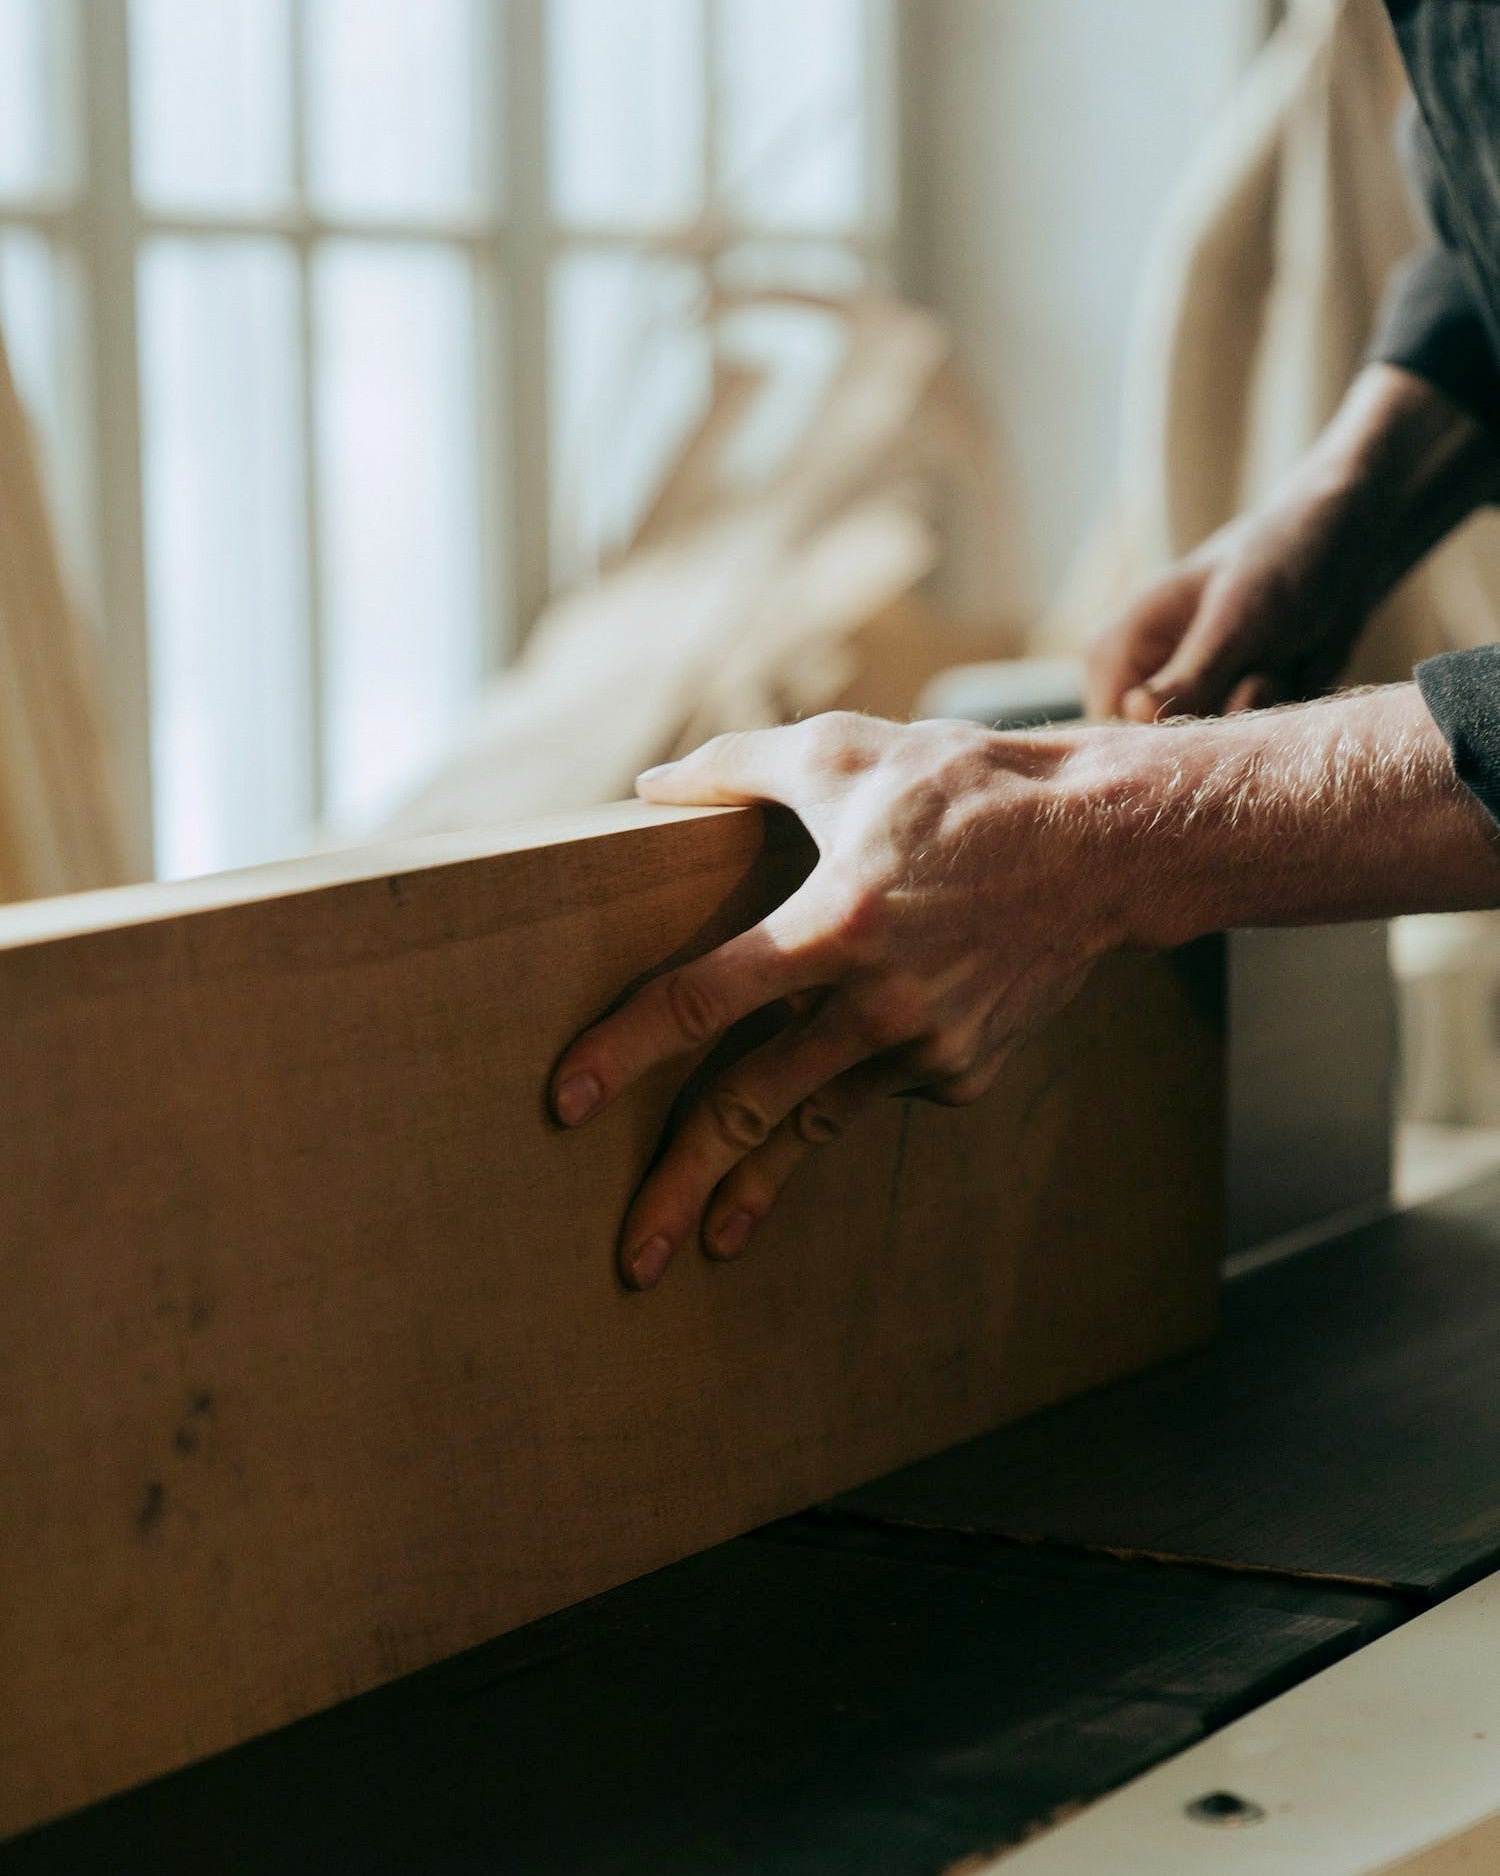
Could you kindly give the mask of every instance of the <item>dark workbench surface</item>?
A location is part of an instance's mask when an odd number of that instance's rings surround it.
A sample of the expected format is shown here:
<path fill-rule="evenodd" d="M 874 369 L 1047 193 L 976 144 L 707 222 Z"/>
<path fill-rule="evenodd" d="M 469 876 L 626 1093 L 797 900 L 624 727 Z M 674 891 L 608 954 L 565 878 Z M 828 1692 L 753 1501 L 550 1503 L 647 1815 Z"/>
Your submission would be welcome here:
<path fill-rule="evenodd" d="M 1230 1287 L 1225 1335 L 1213 1348 L 923 1463 L 812 1514 L 727 1545 L 401 1682 L 23 1838 L 0 1850 L 0 1870 L 567 1872 L 936 1872 L 970 1853 L 1014 1841 L 1067 1807 L 1103 1792 L 1500 1563 L 1500 1179 L 1243 1277 Z"/>

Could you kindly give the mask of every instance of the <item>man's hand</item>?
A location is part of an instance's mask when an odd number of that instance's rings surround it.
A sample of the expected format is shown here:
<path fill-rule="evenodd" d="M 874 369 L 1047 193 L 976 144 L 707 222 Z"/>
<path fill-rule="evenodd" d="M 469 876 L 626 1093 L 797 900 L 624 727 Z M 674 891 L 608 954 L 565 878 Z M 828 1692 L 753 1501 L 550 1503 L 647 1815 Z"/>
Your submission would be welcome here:
<path fill-rule="evenodd" d="M 955 1105 L 982 1095 L 1015 1045 L 1070 998 L 1100 954 L 1115 947 L 1161 948 L 1229 925 L 1315 922 L 1500 904 L 1500 843 L 1486 814 L 1456 779 L 1448 746 L 1412 684 L 1211 722 L 1001 735 L 943 722 L 906 726 L 841 714 L 718 740 L 637 784 L 648 800 L 681 804 L 785 803 L 809 828 L 821 857 L 804 885 L 763 922 L 704 958 L 659 977 L 576 1041 L 553 1071 L 551 1105 L 561 1124 L 583 1124 L 656 1064 L 703 1051 L 745 1017 L 774 1005 L 791 1012 L 787 1026 L 718 1077 L 681 1123 L 632 1203 L 621 1238 L 621 1271 L 635 1288 L 651 1288 L 677 1252 L 699 1241 L 715 1257 L 737 1256 L 802 1158 L 882 1096 L 915 1091 Z"/>
<path fill-rule="evenodd" d="M 1089 735 L 1001 736 L 955 724 L 900 725 L 851 715 L 830 715 L 788 728 L 721 737 L 682 761 L 640 779 L 640 794 L 662 803 L 782 803 L 800 815 L 821 855 L 806 883 L 763 923 L 710 955 L 657 979 L 572 1045 L 553 1074 L 552 1104 L 559 1121 L 573 1126 L 593 1116 L 656 1063 L 704 1050 L 744 1017 L 778 1003 L 793 1010 L 786 1027 L 721 1074 L 687 1115 L 634 1200 L 621 1239 L 621 1271 L 633 1287 L 651 1288 L 676 1252 L 698 1243 L 719 1259 L 738 1256 L 804 1155 L 840 1132 L 873 1100 L 912 1091 L 954 1105 L 984 1094 L 1014 1045 L 1075 992 L 1095 959 L 1124 937 L 1098 815 L 1069 780 Z"/>
<path fill-rule="evenodd" d="M 1358 581 L 1339 578 L 1338 556 L 1327 548 L 1328 516 L 1318 504 L 1290 499 L 1226 527 L 1144 593 L 1091 647 L 1086 668 L 1086 704 L 1092 717 L 1118 716 L 1145 723 L 1171 715 L 1223 715 L 1312 696 L 1324 690 L 1342 669 L 1366 616 Z"/>
<path fill-rule="evenodd" d="M 1164 716 L 1224 714 L 1318 695 L 1338 676 L 1368 615 L 1397 581 L 1470 510 L 1500 490 L 1500 448 L 1480 425 L 1427 383 L 1393 366 L 1372 365 L 1359 376 L 1336 417 L 1307 459 L 1265 506 L 1222 529 L 1147 591 L 1093 646 L 1088 662 L 1085 698 L 1091 715 L 1148 722 Z"/>

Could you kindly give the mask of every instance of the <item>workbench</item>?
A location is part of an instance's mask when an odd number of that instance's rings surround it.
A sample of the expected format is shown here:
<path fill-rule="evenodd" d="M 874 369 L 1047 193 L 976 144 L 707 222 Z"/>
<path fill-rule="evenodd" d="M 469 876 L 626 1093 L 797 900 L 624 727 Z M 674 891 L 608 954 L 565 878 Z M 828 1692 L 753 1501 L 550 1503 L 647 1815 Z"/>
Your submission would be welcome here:
<path fill-rule="evenodd" d="M 652 1872 L 830 1872 L 920 1876 L 1030 1836 L 1500 1566 L 1500 1177 L 1233 1277 L 1223 1334 L 1211 1347 L 1031 1418 L 10 1843 L 0 1854 L 2 1876 L 61 1870 Z"/>

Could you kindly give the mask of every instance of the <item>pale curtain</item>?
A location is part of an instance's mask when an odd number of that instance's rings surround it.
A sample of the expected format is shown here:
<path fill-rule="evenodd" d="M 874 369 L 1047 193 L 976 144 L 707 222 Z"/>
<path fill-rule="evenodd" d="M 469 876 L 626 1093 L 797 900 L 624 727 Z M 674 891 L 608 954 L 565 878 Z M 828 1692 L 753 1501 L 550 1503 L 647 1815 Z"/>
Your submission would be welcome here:
<path fill-rule="evenodd" d="M 1040 648 L 1069 650 L 1084 643 L 1155 574 L 1268 491 L 1312 443 L 1361 366 L 1389 275 L 1422 235 L 1397 159 L 1395 128 L 1406 85 L 1381 0 L 1294 0 L 1172 203 L 1147 267 L 1127 364 L 1119 474 L 1109 511 L 1037 633 Z M 1500 637 L 1500 519 L 1488 512 L 1472 521 L 1401 588 L 1375 617 L 1357 653 L 1350 679 L 1376 682 L 1403 679 L 1421 655 Z"/>

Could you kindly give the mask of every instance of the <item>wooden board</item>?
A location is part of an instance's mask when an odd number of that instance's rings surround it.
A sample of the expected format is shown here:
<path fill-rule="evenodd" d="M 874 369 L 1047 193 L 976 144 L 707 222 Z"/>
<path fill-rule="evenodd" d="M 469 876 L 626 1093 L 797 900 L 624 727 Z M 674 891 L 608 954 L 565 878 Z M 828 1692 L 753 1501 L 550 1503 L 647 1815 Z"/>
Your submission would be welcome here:
<path fill-rule="evenodd" d="M 1208 1350 L 903 1470 L 842 1500 L 843 1510 L 861 1517 L 1000 1537 L 1340 1578 L 1440 1595 L 1500 1562 L 1500 1178 L 1493 1179 L 1237 1279 L 1227 1287 L 1224 1332 Z"/>
<path fill-rule="evenodd" d="M 0 922 L 0 1830 L 14 1830 L 275 1726 L 1204 1337 L 1215 1314 L 1219 1048 L 1212 996 L 1180 959 L 1112 962 L 982 1104 L 960 1114 L 899 1102 L 814 1162 L 755 1255 L 727 1268 L 688 1256 L 658 1293 L 629 1295 L 614 1274 L 613 1233 L 676 1085 L 662 1077 L 582 1136 L 547 1121 L 542 1086 L 560 1047 L 632 979 L 719 940 L 782 896 L 808 862 L 796 824 L 758 814 L 621 809 L 501 836 L 448 837 L 248 875 L 16 909 Z"/>
<path fill-rule="evenodd" d="M 748 1539 L 733 1542 L 464 1656 L 22 1839 L 0 1854 L 0 1876 L 149 1870 L 156 1876 L 438 1871 L 494 1876 L 933 1876 L 959 1859 L 1015 1840 L 1155 1763 L 1378 1633 L 1393 1618 L 1379 1599 L 1173 1570 L 999 1554 L 956 1567 L 923 1559 Z"/>

